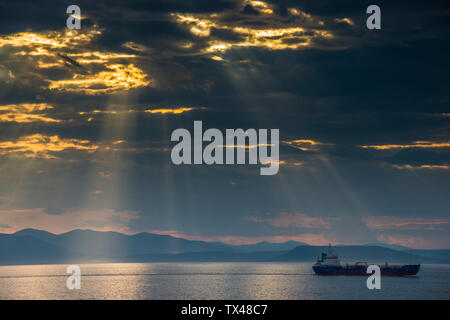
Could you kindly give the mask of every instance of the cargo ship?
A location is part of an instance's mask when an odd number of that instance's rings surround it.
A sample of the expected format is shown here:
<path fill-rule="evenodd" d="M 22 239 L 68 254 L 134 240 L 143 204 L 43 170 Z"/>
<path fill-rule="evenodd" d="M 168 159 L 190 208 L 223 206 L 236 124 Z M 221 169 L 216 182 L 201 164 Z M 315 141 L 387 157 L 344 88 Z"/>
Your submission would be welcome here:
<path fill-rule="evenodd" d="M 340 265 L 339 257 L 331 252 L 331 245 L 329 245 L 328 253 L 322 253 L 321 257 L 319 258 L 312 268 L 317 275 L 368 275 L 366 271 L 369 265 L 367 262 L 358 262 L 353 265 Z M 383 265 L 377 265 L 380 267 L 381 275 L 392 276 L 409 276 L 416 275 L 420 268 L 420 264 L 396 265 L 388 265 L 387 262 Z"/>

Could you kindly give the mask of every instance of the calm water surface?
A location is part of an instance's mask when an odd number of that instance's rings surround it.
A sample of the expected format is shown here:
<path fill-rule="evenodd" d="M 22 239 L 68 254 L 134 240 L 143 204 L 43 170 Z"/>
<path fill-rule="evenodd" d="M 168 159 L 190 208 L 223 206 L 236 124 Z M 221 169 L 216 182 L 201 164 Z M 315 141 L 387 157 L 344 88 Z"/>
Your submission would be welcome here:
<path fill-rule="evenodd" d="M 367 277 L 357 276 L 317 276 L 313 273 L 310 263 L 106 263 L 81 265 L 81 290 L 67 290 L 66 285 L 66 265 L 0 266 L 0 299 L 450 299 L 450 265 L 422 265 L 417 277 L 381 277 L 381 290 L 368 290 L 366 286 Z"/>

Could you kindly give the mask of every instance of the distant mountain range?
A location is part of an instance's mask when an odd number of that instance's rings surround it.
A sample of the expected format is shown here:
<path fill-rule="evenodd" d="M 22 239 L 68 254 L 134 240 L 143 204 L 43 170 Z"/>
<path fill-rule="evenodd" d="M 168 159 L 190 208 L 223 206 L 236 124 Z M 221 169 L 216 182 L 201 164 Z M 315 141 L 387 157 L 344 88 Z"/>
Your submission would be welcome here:
<path fill-rule="evenodd" d="M 362 246 L 336 246 L 332 251 L 339 255 L 341 263 L 349 262 L 361 262 L 382 263 L 387 262 L 391 263 L 395 262 L 400 263 L 450 263 L 450 250 L 416 250 L 410 249 L 407 251 L 400 251 L 381 246 L 370 246 L 366 245 Z M 317 257 L 323 252 L 327 252 L 328 247 L 324 246 L 299 246 L 288 252 L 277 257 L 276 260 L 281 261 L 295 261 L 304 262 L 311 261 L 311 256 Z M 419 254 L 424 251 L 428 254 Z"/>
<path fill-rule="evenodd" d="M 145 233 L 130 235 L 113 232 L 101 232 L 89 230 L 75 230 L 62 234 L 57 235 L 45 231 L 32 229 L 25 229 L 13 234 L 0 234 L 0 265 L 105 262 L 120 262 L 193 261 L 203 262 L 236 261 L 313 262 L 323 252 L 329 248 L 322 246 L 311 246 L 301 242 L 291 241 L 280 243 L 263 242 L 247 245 L 231 245 L 219 242 L 211 242 L 190 240 L 164 235 Z M 416 250 L 405 247 L 397 248 L 383 244 L 373 244 L 362 246 L 338 246 L 333 248 L 344 262 L 362 261 L 375 262 L 410 262 L 433 263 L 450 263 L 450 250 Z"/>

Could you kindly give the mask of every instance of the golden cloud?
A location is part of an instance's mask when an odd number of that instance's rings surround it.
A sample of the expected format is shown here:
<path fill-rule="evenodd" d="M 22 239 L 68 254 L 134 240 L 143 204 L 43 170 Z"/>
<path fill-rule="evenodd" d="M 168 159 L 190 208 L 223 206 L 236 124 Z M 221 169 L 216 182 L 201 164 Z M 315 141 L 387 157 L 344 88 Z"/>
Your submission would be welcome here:
<path fill-rule="evenodd" d="M 286 160 L 281 160 L 279 161 L 279 165 L 282 165 L 290 167 L 299 167 L 304 166 L 304 163 L 300 161 L 292 159 L 293 160 L 290 159 Z"/>
<path fill-rule="evenodd" d="M 127 59 L 136 58 L 137 56 L 133 54 L 123 54 L 107 52 L 92 51 L 92 52 L 75 53 L 71 54 L 71 57 L 75 58 L 77 62 L 84 65 L 89 64 L 100 64 L 109 63 L 113 60 L 118 59 Z"/>
<path fill-rule="evenodd" d="M 255 20 L 252 27 L 251 18 L 247 17 L 244 19 L 236 19 L 232 23 L 228 18 L 228 12 L 224 12 L 219 14 L 189 14 L 173 13 L 172 16 L 178 24 L 186 26 L 192 34 L 200 38 L 206 38 L 208 46 L 200 53 L 212 53 L 224 51 L 236 47 L 260 47 L 272 50 L 299 49 L 313 46 L 315 40 L 333 39 L 333 34 L 329 31 L 323 28 L 324 23 L 310 15 L 296 8 L 288 8 L 288 11 L 293 17 L 290 22 L 285 22 L 273 15 L 274 11 L 271 5 L 262 1 L 254 1 L 250 0 L 243 3 L 243 5 L 250 5 L 264 16 L 264 18 L 271 21 L 275 28 L 264 28 L 258 27 L 259 23 Z M 230 41 L 211 37 L 212 30 L 220 30 L 234 33 L 239 36 L 239 40 Z M 214 60 L 221 61 L 221 57 L 213 56 Z"/>
<path fill-rule="evenodd" d="M 355 24 L 351 19 L 347 18 L 336 18 L 335 21 L 339 23 L 345 23 L 351 26 L 354 26 Z"/>
<path fill-rule="evenodd" d="M 415 166 L 407 164 L 403 165 L 397 165 L 393 164 L 392 167 L 396 169 L 405 170 L 413 170 L 432 169 L 445 170 L 449 170 L 450 168 L 448 165 L 423 165 Z"/>
<path fill-rule="evenodd" d="M 397 149 L 420 148 L 441 148 L 450 147 L 450 142 L 443 142 L 423 141 L 414 141 L 413 143 L 409 144 L 396 144 L 374 145 L 362 145 L 360 146 L 361 148 L 370 149 L 382 150 Z"/>
<path fill-rule="evenodd" d="M 30 55 L 45 55 L 48 53 L 47 49 L 57 49 L 66 48 L 70 46 L 78 46 L 86 44 L 92 41 L 93 38 L 101 34 L 101 30 L 95 27 L 87 29 L 87 32 L 82 32 L 73 30 L 55 31 L 46 31 L 38 33 L 26 32 L 17 33 L 0 37 L 0 47 L 7 46 L 23 48 Z M 19 54 L 24 54 L 24 52 L 19 52 Z"/>
<path fill-rule="evenodd" d="M 0 154 L 4 155 L 15 154 L 23 155 L 28 158 L 36 158 L 55 159 L 57 158 L 54 153 L 70 150 L 74 150 L 92 152 L 98 149 L 98 146 L 93 144 L 88 140 L 72 139 L 63 139 L 56 135 L 50 136 L 51 135 L 34 134 L 22 137 L 14 141 L 6 141 L 0 142 Z"/>
<path fill-rule="evenodd" d="M 319 150 L 319 147 L 322 146 L 326 145 L 330 145 L 329 143 L 325 143 L 309 139 L 297 139 L 295 140 L 288 140 L 282 141 L 282 143 L 294 148 L 304 151 L 315 151 Z"/>
<path fill-rule="evenodd" d="M 45 114 L 39 113 L 53 108 L 53 106 L 43 103 L 22 103 L 20 104 L 0 105 L 0 122 L 15 122 L 20 123 L 43 122 L 47 122 L 58 123 L 62 120 L 55 119 L 50 117 Z"/>
<path fill-rule="evenodd" d="M 267 14 L 273 14 L 273 10 L 270 6 L 270 5 L 262 1 L 260 1 L 248 0 L 244 3 L 250 5 L 254 8 L 255 8 L 260 12 Z"/>
<path fill-rule="evenodd" d="M 122 140 L 107 141 L 98 143 L 94 143 L 89 140 L 61 138 L 57 135 L 32 134 L 13 140 L 0 142 L 0 155 L 8 155 L 23 156 L 27 158 L 54 159 L 60 159 L 62 155 L 57 155 L 59 153 L 71 151 L 86 152 L 94 155 L 87 160 L 97 161 L 97 156 L 104 157 L 104 153 L 133 153 L 156 152 L 168 152 L 172 149 L 168 147 L 156 144 L 143 146 L 138 144 L 138 145 Z"/>
<path fill-rule="evenodd" d="M 168 108 L 148 109 L 143 112 L 154 114 L 180 114 L 182 113 L 191 111 L 199 108 L 189 107 L 181 107 L 179 108 Z"/>
<path fill-rule="evenodd" d="M 137 112 L 137 111 L 132 109 L 116 110 L 100 110 L 96 109 L 91 111 L 86 111 L 78 112 L 79 115 L 88 115 L 105 114 L 114 115 L 119 114 Z"/>
<path fill-rule="evenodd" d="M 103 52 L 94 49 L 93 40 L 102 33 L 101 29 L 95 26 L 81 30 L 72 30 L 17 33 L 0 37 L 0 48 L 7 46 L 16 50 L 13 56 L 23 59 L 34 58 L 35 64 L 31 67 L 37 69 L 59 68 L 72 72 L 72 78 L 56 80 L 47 79 L 49 89 L 63 91 L 84 93 L 90 95 L 110 93 L 120 91 L 126 91 L 136 88 L 151 85 L 153 81 L 148 79 L 146 74 L 134 64 L 137 59 L 137 55 L 105 51 Z"/>
<path fill-rule="evenodd" d="M 104 114 L 115 115 L 129 113 L 140 113 L 140 112 L 152 114 L 180 114 L 191 111 L 196 110 L 202 110 L 207 108 L 201 107 L 179 107 L 175 108 L 159 108 L 142 110 L 130 109 L 105 110 L 100 110 L 96 109 L 91 111 L 82 111 L 77 113 L 80 115 L 91 115 Z M 88 118 L 91 119 L 93 118 Z"/>
<path fill-rule="evenodd" d="M 248 144 L 242 145 L 235 144 L 233 145 L 222 145 L 217 147 L 228 148 L 245 149 L 254 149 L 260 147 L 270 147 L 274 145 L 275 144 L 258 144 L 246 145 Z"/>
<path fill-rule="evenodd" d="M 106 65 L 107 71 L 102 71 L 96 74 L 90 75 L 82 75 L 74 74 L 73 79 L 67 80 L 50 81 L 49 88 L 65 91 L 74 92 L 81 92 L 92 95 L 103 93 L 108 93 L 121 90 L 126 90 L 146 86 L 150 84 L 145 73 L 131 64 L 127 66 L 119 64 Z"/>

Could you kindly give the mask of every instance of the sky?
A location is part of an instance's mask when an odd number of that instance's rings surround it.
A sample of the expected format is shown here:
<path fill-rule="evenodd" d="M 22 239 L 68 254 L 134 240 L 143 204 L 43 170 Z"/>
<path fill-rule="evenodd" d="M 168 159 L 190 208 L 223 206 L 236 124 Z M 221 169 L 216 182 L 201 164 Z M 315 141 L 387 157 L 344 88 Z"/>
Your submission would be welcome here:
<path fill-rule="evenodd" d="M 77 228 L 128 233 L 149 232 L 187 238 L 236 244 L 294 240 L 316 245 L 329 244 L 360 244 L 381 242 L 419 248 L 450 248 L 450 82 L 449 77 L 450 7 L 447 1 L 376 1 L 381 9 L 381 30 L 368 30 L 366 9 L 371 1 L 289 1 L 211 0 L 49 1 L 16 1 L 0 1 L 0 233 L 13 233 L 24 228 L 36 228 L 60 234 Z M 176 128 L 193 129 L 194 120 L 201 120 L 205 128 L 280 129 L 280 169 L 276 175 L 262 176 L 256 165 L 174 165 L 170 156 L 175 143 L 169 137 Z M 75 3 L 81 8 L 81 30 L 71 30 L 66 27 L 66 7 Z"/>

